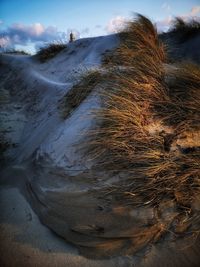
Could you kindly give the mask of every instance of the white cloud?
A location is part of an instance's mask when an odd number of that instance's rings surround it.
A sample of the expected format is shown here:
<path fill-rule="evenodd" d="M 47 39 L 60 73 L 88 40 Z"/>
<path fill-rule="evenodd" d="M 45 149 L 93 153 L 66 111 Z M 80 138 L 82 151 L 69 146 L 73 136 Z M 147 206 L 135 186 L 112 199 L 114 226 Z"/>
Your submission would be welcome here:
<path fill-rule="evenodd" d="M 191 19 L 195 19 L 194 18 L 198 20 L 199 20 L 199 17 L 197 16 L 200 12 L 200 6 L 196 6 L 192 7 L 190 11 L 187 13 L 183 14 L 178 17 L 180 17 L 184 20 L 187 21 Z"/>
<path fill-rule="evenodd" d="M 173 19 L 171 15 L 169 15 L 169 16 L 162 20 L 156 22 L 156 25 L 159 32 L 165 31 L 168 30 L 169 27 L 171 22 L 172 22 Z"/>
<path fill-rule="evenodd" d="M 2 37 L 4 36 L 0 37 L 0 48 L 2 48 L 3 49 L 11 46 L 11 42 L 9 37 L 8 36 Z"/>
<path fill-rule="evenodd" d="M 45 43 L 62 40 L 66 42 L 68 41 L 67 34 L 67 33 L 59 31 L 56 27 L 52 26 L 45 27 L 45 26 L 38 22 L 31 25 L 27 25 L 19 23 L 15 23 L 5 29 L 1 29 L 0 32 L 0 47 L 3 48 L 14 48 L 17 46 L 30 46 L 30 44 L 34 44 L 36 48 L 41 45 Z M 80 36 L 79 32 L 76 36 Z M 86 31 L 84 28 L 84 32 Z"/>
<path fill-rule="evenodd" d="M 127 21 L 127 19 L 121 16 L 117 16 L 113 18 L 112 18 L 108 23 L 105 29 L 107 32 L 108 33 L 116 33 L 120 31 L 125 25 Z"/>
<path fill-rule="evenodd" d="M 51 26 L 47 27 L 43 26 L 41 23 L 37 23 L 30 25 L 26 25 L 18 23 L 16 23 L 12 25 L 5 30 L 4 34 L 8 36 L 12 39 L 14 43 L 19 43 L 17 44 L 25 43 L 29 41 L 48 41 L 54 38 L 58 35 L 58 31 L 56 27 Z"/>
<path fill-rule="evenodd" d="M 45 29 L 43 25 L 39 23 L 35 23 L 34 25 L 33 23 L 33 26 L 29 28 L 29 30 L 32 35 L 39 36 L 45 32 Z"/>

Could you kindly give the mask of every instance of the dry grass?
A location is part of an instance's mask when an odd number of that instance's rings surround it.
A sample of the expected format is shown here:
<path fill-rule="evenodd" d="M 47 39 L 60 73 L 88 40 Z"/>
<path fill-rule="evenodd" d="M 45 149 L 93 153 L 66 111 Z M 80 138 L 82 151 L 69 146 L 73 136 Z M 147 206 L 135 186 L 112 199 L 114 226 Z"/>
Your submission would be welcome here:
<path fill-rule="evenodd" d="M 139 63 L 138 66 L 141 67 L 140 60 L 141 62 L 141 58 L 145 53 L 144 64 L 149 64 L 149 67 L 153 63 L 153 67 L 157 62 L 165 60 L 164 46 L 158 38 L 156 28 L 152 24 L 149 19 L 141 15 L 138 15 L 137 20 L 134 20 L 128 23 L 126 28 L 123 32 L 119 33 L 119 35 L 121 42 L 120 46 L 111 54 L 107 54 L 103 60 L 103 64 L 114 65 L 112 64 L 119 65 L 132 66 L 133 63 L 135 67 L 137 62 Z"/>
<path fill-rule="evenodd" d="M 123 34 L 124 38 L 119 48 L 115 50 L 109 66 L 123 65 L 129 67 L 112 71 L 107 77 L 107 82 L 104 86 L 103 108 L 96 114 L 100 127 L 91 132 L 90 139 L 90 148 L 85 150 L 96 163 L 95 168 L 110 171 L 114 170 L 122 173 L 124 179 L 107 189 L 105 194 L 112 194 L 118 201 L 135 206 L 151 205 L 157 209 L 165 201 L 169 199 L 175 203 L 177 214 L 176 218 L 177 222 L 173 224 L 173 232 L 181 225 L 187 222 L 188 229 L 196 219 L 198 212 L 193 210 L 193 205 L 200 192 L 200 146 L 192 147 L 188 142 L 184 148 L 180 145 L 185 133 L 196 131 L 200 138 L 200 70 L 198 66 L 186 63 L 167 68 L 163 67 L 166 59 L 163 45 L 158 40 L 156 31 L 150 21 L 142 16 L 139 16 L 138 20 L 128 25 L 127 31 Z M 199 227 L 199 221 L 191 227 Z"/>
<path fill-rule="evenodd" d="M 50 59 L 54 57 L 68 46 L 64 43 L 60 42 L 54 42 L 56 43 L 51 43 L 45 46 L 46 47 L 39 48 L 41 49 L 37 52 L 36 56 L 41 62 L 45 62 Z"/>
<path fill-rule="evenodd" d="M 87 97 L 92 91 L 96 85 L 100 82 L 101 78 L 101 73 L 95 70 L 94 71 L 90 71 L 83 75 L 80 81 L 72 87 L 62 99 L 60 103 L 59 104 L 59 110 L 60 108 L 62 118 L 66 119 Z"/>
<path fill-rule="evenodd" d="M 177 64 L 172 70 L 167 73 L 169 80 L 167 84 L 167 99 L 162 101 L 161 97 L 154 103 L 154 107 L 157 115 L 168 125 L 172 125 L 178 129 L 182 128 L 184 130 L 194 128 L 200 128 L 200 67 L 197 65 L 185 62 L 186 63 Z"/>

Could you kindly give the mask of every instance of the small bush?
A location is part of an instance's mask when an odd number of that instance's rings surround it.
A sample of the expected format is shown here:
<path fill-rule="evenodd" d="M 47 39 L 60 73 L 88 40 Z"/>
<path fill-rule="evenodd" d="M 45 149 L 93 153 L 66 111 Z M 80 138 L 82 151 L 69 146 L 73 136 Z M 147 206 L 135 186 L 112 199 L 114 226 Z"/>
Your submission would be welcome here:
<path fill-rule="evenodd" d="M 45 62 L 50 59 L 54 57 L 63 50 L 67 47 L 67 45 L 61 42 L 56 42 L 58 43 L 51 43 L 45 46 L 46 47 L 39 48 L 41 49 L 37 52 L 36 56 L 41 62 Z"/>

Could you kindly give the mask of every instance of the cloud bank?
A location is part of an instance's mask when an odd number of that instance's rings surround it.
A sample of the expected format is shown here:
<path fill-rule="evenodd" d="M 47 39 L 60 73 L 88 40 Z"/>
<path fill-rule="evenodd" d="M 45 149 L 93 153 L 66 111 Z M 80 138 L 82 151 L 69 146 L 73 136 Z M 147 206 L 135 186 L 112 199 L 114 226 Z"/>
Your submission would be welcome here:
<path fill-rule="evenodd" d="M 52 26 L 45 27 L 40 23 L 36 23 L 29 26 L 23 24 L 17 23 L 15 23 L 6 29 L 0 31 L 0 44 L 1 48 L 6 47 L 14 48 L 16 44 L 17 45 L 22 45 L 26 46 L 29 43 L 37 43 L 50 42 L 59 38 L 63 38 L 64 37 L 64 33 L 63 32 L 59 32 L 56 27 Z"/>
<path fill-rule="evenodd" d="M 14 24 L 13 24 L 9 27 L 5 29 L 0 29 L 0 49 L 2 50 L 11 49 L 15 49 L 17 45 L 18 46 L 26 46 L 32 43 L 36 50 L 43 45 L 50 42 L 59 41 L 68 42 L 69 38 L 69 35 L 71 31 L 73 32 L 76 38 L 80 38 L 80 37 L 88 34 L 89 32 L 89 28 L 85 28 L 79 31 L 75 29 L 67 29 L 66 32 L 59 31 L 56 27 L 52 26 L 45 27 L 45 26 L 40 23 L 35 23 L 31 25 L 25 25 L 20 23 L 16 23 Z"/>
<path fill-rule="evenodd" d="M 116 33 L 123 29 L 123 28 L 125 25 L 127 21 L 128 20 L 124 17 L 120 16 L 117 16 L 115 17 L 110 20 L 105 28 L 106 32 L 110 34 L 111 33 Z"/>

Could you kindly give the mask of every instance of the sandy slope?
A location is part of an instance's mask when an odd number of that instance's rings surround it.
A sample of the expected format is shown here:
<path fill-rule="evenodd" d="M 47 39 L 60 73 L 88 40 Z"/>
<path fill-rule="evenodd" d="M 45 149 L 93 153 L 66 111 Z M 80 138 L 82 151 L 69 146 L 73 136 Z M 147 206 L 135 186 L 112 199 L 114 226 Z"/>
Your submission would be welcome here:
<path fill-rule="evenodd" d="M 67 266 L 75 267 L 82 266 L 86 267 L 101 266 L 121 266 L 119 260 L 112 261 L 110 260 L 99 261 L 89 260 L 79 255 L 76 248 L 68 244 L 57 236 L 44 226 L 40 222 L 32 209 L 26 199 L 25 199 L 17 188 L 1 188 L 1 216 L 0 220 L 1 226 L 1 239 L 0 244 L 1 266 L 23 266 L 21 267 L 30 266 L 60 266 L 58 267 Z"/>
<path fill-rule="evenodd" d="M 41 64 L 31 58 L 24 56 L 16 56 L 6 55 L 1 56 L 2 65 L 3 83 L 1 88 L 10 95 L 9 103 L 2 108 L 2 118 L 3 122 L 10 121 L 8 126 L 10 133 L 8 136 L 12 143 L 17 144 L 17 149 L 10 151 L 11 156 L 18 163 L 22 162 L 27 159 L 35 152 L 39 156 L 46 154 L 58 164 L 71 165 L 75 165 L 72 143 L 76 142 L 80 135 L 81 129 L 87 129 L 91 122 L 91 120 L 83 119 L 83 115 L 86 119 L 88 113 L 92 108 L 97 106 L 97 101 L 96 97 L 92 97 L 79 107 L 69 120 L 62 120 L 58 111 L 58 102 L 62 97 L 78 80 L 81 74 L 89 69 L 98 67 L 101 61 L 101 57 L 105 50 L 117 45 L 116 36 L 111 36 L 107 37 L 102 37 L 80 40 L 78 40 L 67 48 L 56 57 L 47 63 Z M 19 128 L 13 113 L 18 116 L 17 121 L 21 123 L 23 127 Z M 11 112 L 7 110 L 14 109 L 17 104 L 19 107 Z M 76 153 L 75 158 L 78 158 Z"/>
<path fill-rule="evenodd" d="M 86 116 L 92 108 L 98 106 L 98 101 L 95 95 L 89 97 L 74 113 L 68 120 L 62 120 L 58 110 L 58 102 L 79 78 L 81 74 L 89 69 L 98 67 L 101 61 L 101 57 L 105 50 L 113 48 L 118 42 L 115 35 L 111 36 L 79 40 L 71 44 L 54 59 L 42 64 L 34 58 L 25 56 L 1 55 L 1 109 L 0 113 L 1 125 L 1 132 L 12 145 L 8 150 L 6 156 L 8 165 L 1 173 L 1 214 L 0 218 L 1 226 L 1 260 L 5 266 L 118 266 L 117 262 L 122 266 L 124 261 L 119 260 L 105 261 L 92 261 L 78 255 L 78 251 L 54 234 L 42 224 L 28 202 L 30 198 L 27 192 L 26 183 L 34 180 L 35 168 L 62 167 L 70 174 L 70 170 L 87 168 L 86 162 L 82 162 L 80 157 L 73 147 L 73 143 L 85 137 L 79 134 L 88 129 L 93 121 Z M 81 187 L 72 181 L 63 181 L 54 178 L 53 185 L 49 179 L 48 187 L 55 191 L 60 187 L 70 190 Z M 39 188 L 45 189 L 45 182 L 40 178 Z M 35 164 L 33 168 L 32 161 Z"/>

